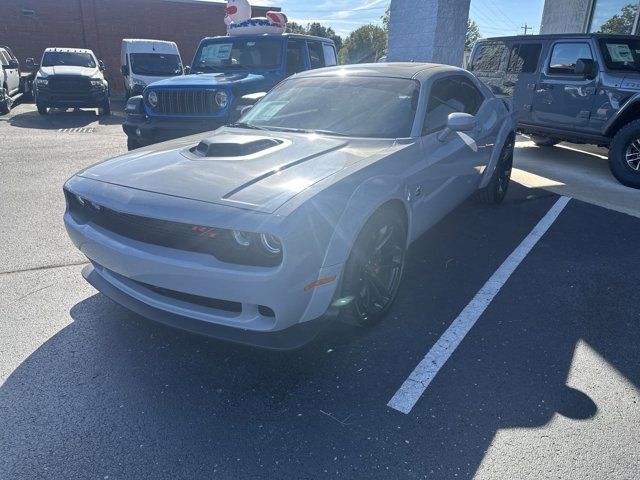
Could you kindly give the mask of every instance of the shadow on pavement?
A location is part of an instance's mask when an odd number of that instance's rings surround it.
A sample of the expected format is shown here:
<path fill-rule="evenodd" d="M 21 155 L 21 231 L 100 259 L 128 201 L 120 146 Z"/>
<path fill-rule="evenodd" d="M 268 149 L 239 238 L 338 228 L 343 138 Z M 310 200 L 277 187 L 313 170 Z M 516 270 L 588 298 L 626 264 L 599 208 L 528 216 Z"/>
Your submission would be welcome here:
<path fill-rule="evenodd" d="M 8 120 L 10 125 L 15 127 L 24 128 L 46 130 L 56 130 L 70 128 L 80 128 L 87 127 L 97 122 L 97 125 L 118 125 L 123 123 L 125 117 L 123 109 L 124 105 L 119 102 L 112 102 L 112 111 L 110 115 L 105 116 L 99 115 L 97 109 L 50 109 L 47 115 L 41 115 L 35 110 L 30 110 L 26 112 L 13 114 Z"/>
<path fill-rule="evenodd" d="M 73 322 L 39 348 L 13 372 L 0 389 L 0 478 L 72 478 L 86 476 L 105 478 L 313 478 L 472 478 L 498 430 L 506 428 L 544 426 L 557 412 L 575 420 L 593 418 L 599 407 L 584 393 L 565 386 L 576 343 L 583 338 L 635 385 L 640 386 L 639 354 L 640 328 L 634 302 L 622 303 L 621 298 L 637 298 L 637 272 L 620 273 L 613 264 L 620 238 L 639 244 L 640 232 L 630 218 L 574 202 L 521 267 L 432 384 L 410 415 L 403 415 L 384 406 L 404 379 L 469 300 L 556 200 L 549 193 L 515 187 L 504 208 L 466 204 L 414 244 L 399 302 L 386 321 L 368 332 L 337 324 L 302 351 L 275 353 L 226 344 L 176 331 L 135 316 L 99 294 L 78 303 L 70 312 Z M 602 232 L 602 222 L 617 215 L 608 232 Z M 639 263 L 640 251 L 636 247 L 628 261 Z"/>

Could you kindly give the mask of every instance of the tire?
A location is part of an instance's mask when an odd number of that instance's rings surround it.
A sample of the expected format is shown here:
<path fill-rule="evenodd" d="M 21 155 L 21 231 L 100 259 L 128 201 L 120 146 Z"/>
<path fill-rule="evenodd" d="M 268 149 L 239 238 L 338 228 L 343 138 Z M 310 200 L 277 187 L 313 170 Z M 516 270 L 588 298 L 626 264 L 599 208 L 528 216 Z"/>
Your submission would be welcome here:
<path fill-rule="evenodd" d="M 609 147 L 609 164 L 612 173 L 620 183 L 628 187 L 640 189 L 640 120 L 635 120 L 622 127 L 615 135 Z"/>
<path fill-rule="evenodd" d="M 533 141 L 536 146 L 543 147 L 551 147 L 556 145 L 561 142 L 557 140 L 553 139 L 549 137 L 533 135 L 530 135 L 530 139 Z"/>
<path fill-rule="evenodd" d="M 48 110 L 46 106 L 39 103 L 36 103 L 37 109 L 39 114 L 42 115 L 46 115 L 48 114 Z"/>
<path fill-rule="evenodd" d="M 111 114 L 110 100 L 108 97 L 107 99 L 99 109 L 99 114 L 102 116 L 107 116 Z"/>
<path fill-rule="evenodd" d="M 127 145 L 128 151 L 134 150 L 141 147 L 141 145 L 136 139 L 128 137 L 127 140 Z"/>
<path fill-rule="evenodd" d="M 515 139 L 511 135 L 503 146 L 498 163 L 489 183 L 486 187 L 481 189 L 476 192 L 476 199 L 483 203 L 496 205 L 502 203 L 508 192 L 513 164 L 514 146 Z"/>
<path fill-rule="evenodd" d="M 10 111 L 13 103 L 8 91 L 7 87 L 4 87 L 2 92 L 2 96 L 0 99 L 0 114 L 8 114 Z"/>
<path fill-rule="evenodd" d="M 340 319 L 347 323 L 365 327 L 372 326 L 382 320 L 392 305 L 398 293 L 405 264 L 407 236 L 407 228 L 403 217 L 393 208 L 383 207 L 365 225 L 358 236 L 345 267 L 340 292 L 341 303 L 347 303 L 340 312 Z"/>

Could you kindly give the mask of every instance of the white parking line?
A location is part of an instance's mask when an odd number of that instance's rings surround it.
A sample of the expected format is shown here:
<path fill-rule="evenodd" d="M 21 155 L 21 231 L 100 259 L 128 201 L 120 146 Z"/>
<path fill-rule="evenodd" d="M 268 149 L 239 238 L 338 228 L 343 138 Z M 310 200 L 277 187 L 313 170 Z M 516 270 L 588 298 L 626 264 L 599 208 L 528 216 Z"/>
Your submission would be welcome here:
<path fill-rule="evenodd" d="M 571 199 L 567 197 L 561 197 L 530 233 L 505 261 L 485 284 L 449 327 L 414 370 L 392 398 L 387 405 L 392 408 L 406 414 L 410 412 L 428 386 L 501 289 L 515 270 L 529 253 L 558 217 Z"/>

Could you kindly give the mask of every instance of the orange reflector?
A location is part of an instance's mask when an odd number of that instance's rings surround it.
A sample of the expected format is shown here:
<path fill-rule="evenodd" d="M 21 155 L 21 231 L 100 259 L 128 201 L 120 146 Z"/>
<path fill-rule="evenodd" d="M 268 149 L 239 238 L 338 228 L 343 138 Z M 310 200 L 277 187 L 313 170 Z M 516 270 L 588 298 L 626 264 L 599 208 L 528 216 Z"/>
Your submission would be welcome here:
<path fill-rule="evenodd" d="M 316 280 L 305 287 L 304 290 L 305 292 L 309 291 L 318 286 L 324 285 L 332 282 L 336 280 L 336 276 L 331 276 L 333 277 L 328 277 Z"/>

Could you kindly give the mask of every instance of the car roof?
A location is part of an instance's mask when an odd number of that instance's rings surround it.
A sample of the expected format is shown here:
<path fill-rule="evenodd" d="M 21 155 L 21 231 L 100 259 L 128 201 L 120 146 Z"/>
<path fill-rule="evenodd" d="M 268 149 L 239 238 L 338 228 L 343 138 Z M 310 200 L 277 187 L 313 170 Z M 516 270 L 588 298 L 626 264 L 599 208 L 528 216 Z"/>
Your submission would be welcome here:
<path fill-rule="evenodd" d="M 478 43 L 494 41 L 537 41 L 559 39 L 575 39 L 602 38 L 633 39 L 637 40 L 639 37 L 632 35 L 606 34 L 598 33 L 563 33 L 561 34 L 552 34 L 530 35 L 505 36 L 501 37 L 491 37 L 480 39 L 479 38 Z"/>
<path fill-rule="evenodd" d="M 247 35 L 227 36 L 205 37 L 202 41 L 218 39 L 240 39 L 245 38 L 249 39 L 262 38 L 286 38 L 301 39 L 314 40 L 334 44 L 333 40 L 327 38 L 301 34 L 287 33 L 281 34 L 263 34 Z"/>
<path fill-rule="evenodd" d="M 430 63 L 400 62 L 392 62 L 388 63 L 377 63 L 361 64 L 343 65 L 312 70 L 299 73 L 296 77 L 342 76 L 362 76 L 391 77 L 411 79 L 421 78 L 436 73 L 447 72 L 458 73 L 467 71 L 460 68 L 447 65 Z"/>
<path fill-rule="evenodd" d="M 93 54 L 92 50 L 88 49 L 78 48 L 54 47 L 50 47 L 45 49 L 45 53 L 48 52 L 62 52 L 83 53 L 88 53 Z"/>
<path fill-rule="evenodd" d="M 160 44 L 175 45 L 175 42 L 165 40 L 147 39 L 127 38 L 122 40 L 123 43 L 155 43 Z"/>

